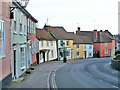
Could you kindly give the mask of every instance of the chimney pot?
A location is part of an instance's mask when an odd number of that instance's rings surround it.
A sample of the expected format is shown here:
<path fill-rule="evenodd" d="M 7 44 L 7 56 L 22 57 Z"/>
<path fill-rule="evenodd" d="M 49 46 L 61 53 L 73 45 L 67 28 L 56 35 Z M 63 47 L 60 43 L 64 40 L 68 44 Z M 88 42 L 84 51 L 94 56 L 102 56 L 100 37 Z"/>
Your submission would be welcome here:
<path fill-rule="evenodd" d="M 102 30 L 99 31 L 102 32 Z"/>
<path fill-rule="evenodd" d="M 80 27 L 78 27 L 78 31 L 80 31 Z"/>

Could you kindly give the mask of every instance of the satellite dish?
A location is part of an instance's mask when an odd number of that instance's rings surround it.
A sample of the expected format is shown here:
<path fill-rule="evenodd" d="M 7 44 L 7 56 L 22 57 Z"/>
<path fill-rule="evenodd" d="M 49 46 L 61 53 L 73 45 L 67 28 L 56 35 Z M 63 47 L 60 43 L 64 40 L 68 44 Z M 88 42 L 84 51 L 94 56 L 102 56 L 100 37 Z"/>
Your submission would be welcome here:
<path fill-rule="evenodd" d="M 21 6 L 26 8 L 30 0 L 15 0 L 21 4 Z"/>

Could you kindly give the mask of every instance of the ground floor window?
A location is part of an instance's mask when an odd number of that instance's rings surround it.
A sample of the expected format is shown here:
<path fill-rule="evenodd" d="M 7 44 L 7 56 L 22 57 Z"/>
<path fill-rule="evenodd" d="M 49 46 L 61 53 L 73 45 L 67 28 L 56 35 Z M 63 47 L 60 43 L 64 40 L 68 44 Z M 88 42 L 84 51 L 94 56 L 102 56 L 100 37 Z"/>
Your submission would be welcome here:
<path fill-rule="evenodd" d="M 92 56 L 92 52 L 89 52 L 89 56 Z"/>
<path fill-rule="evenodd" d="M 54 57 L 54 53 L 52 49 L 51 52 L 51 57 Z"/>
<path fill-rule="evenodd" d="M 60 52 L 60 57 L 63 57 L 63 52 Z"/>
<path fill-rule="evenodd" d="M 106 50 L 105 49 L 104 54 L 108 54 L 108 50 Z"/>
<path fill-rule="evenodd" d="M 21 60 L 21 69 L 25 68 L 25 58 L 24 47 L 22 47 L 20 48 Z"/>
<path fill-rule="evenodd" d="M 66 57 L 70 57 L 70 50 L 66 50 Z"/>
<path fill-rule="evenodd" d="M 80 57 L 80 52 L 76 52 L 76 56 L 79 57 Z"/>

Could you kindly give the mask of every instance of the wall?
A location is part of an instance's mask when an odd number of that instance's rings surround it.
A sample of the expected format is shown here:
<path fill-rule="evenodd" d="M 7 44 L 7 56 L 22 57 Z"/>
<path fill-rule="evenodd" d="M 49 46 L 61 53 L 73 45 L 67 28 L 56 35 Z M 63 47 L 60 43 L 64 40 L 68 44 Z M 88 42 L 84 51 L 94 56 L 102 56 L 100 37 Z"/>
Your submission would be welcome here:
<path fill-rule="evenodd" d="M 74 44 L 74 50 L 73 48 L 74 55 L 74 59 L 84 58 L 83 57 L 83 44 L 80 44 L 80 49 L 77 49 L 76 45 L 77 47 L 77 44 Z M 77 56 L 76 52 L 79 51 L 80 51 L 80 57 L 77 57 Z"/>
<path fill-rule="evenodd" d="M 10 86 L 11 82 L 11 75 L 10 60 L 10 55 L 11 57 L 10 52 L 10 45 L 11 41 L 10 34 L 10 8 L 7 6 L 10 5 L 11 6 L 11 0 L 9 0 L 10 2 L 1 2 L 1 0 L 0 1 L 0 20 L 4 20 L 5 22 L 5 57 L 0 59 L 0 81 L 3 86 L 3 88 L 8 87 Z"/>

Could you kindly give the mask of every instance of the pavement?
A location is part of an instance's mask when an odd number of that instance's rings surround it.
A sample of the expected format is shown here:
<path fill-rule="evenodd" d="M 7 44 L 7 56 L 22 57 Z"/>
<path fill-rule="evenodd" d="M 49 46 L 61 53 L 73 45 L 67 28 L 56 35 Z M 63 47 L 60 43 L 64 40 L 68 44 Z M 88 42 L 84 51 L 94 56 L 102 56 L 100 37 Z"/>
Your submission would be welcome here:
<path fill-rule="evenodd" d="M 55 69 L 60 67 L 66 64 L 61 61 L 51 61 L 49 62 L 43 63 L 36 66 L 35 65 L 35 69 L 36 70 L 32 71 L 33 72 L 29 75 L 26 74 L 20 78 L 24 78 L 24 81 L 16 83 L 13 83 L 11 88 L 49 88 L 49 77 L 51 72 L 55 70 Z"/>

